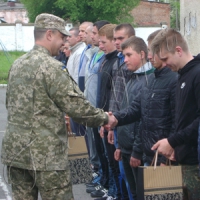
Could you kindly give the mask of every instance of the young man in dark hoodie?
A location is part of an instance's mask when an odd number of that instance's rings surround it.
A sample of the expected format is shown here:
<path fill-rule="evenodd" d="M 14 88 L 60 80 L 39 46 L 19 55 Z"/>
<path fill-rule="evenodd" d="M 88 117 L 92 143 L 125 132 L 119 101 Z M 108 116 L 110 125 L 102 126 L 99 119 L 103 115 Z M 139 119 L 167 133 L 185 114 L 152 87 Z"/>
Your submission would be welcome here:
<path fill-rule="evenodd" d="M 179 77 L 176 89 L 175 129 L 175 134 L 174 134 L 167 138 L 159 141 L 152 147 L 152 151 L 157 149 L 159 153 L 173 160 L 176 160 L 182 167 L 183 180 L 184 192 L 184 200 L 195 200 L 200 199 L 200 179 L 198 179 L 198 154 L 197 150 L 198 144 L 198 132 L 200 113 L 200 55 L 193 57 L 188 48 L 188 46 L 183 36 L 177 31 L 173 29 L 167 29 L 161 31 L 156 37 L 152 43 L 152 51 L 159 56 L 162 61 L 174 71 L 178 71 Z"/>

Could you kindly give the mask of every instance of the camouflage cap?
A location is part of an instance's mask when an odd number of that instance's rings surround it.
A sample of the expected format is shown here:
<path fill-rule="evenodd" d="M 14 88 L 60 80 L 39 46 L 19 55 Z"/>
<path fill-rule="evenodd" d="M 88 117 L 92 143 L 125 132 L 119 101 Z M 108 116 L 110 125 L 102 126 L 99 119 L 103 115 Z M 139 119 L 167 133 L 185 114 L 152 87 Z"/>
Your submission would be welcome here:
<path fill-rule="evenodd" d="M 62 33 L 62 34 L 67 35 L 69 36 L 70 34 L 65 28 L 65 21 L 59 17 L 56 16 L 51 14 L 45 13 L 41 13 L 43 14 L 38 15 L 35 20 L 34 28 L 37 29 L 43 28 L 44 29 L 55 29 Z"/>

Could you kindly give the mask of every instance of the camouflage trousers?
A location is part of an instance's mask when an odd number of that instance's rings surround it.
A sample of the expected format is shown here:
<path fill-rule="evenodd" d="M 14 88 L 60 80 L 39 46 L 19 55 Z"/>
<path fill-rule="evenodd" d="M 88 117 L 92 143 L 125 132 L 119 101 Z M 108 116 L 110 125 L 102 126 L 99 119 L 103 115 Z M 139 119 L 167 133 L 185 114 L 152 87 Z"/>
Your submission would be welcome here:
<path fill-rule="evenodd" d="M 8 180 L 12 187 L 12 199 L 15 200 L 37 200 L 38 198 L 38 193 L 39 191 L 42 198 L 42 200 L 72 200 L 74 199 L 72 191 L 72 186 L 70 178 L 70 173 L 68 168 L 68 170 L 58 171 L 36 171 L 23 169 L 14 167 L 9 167 L 8 165 L 7 170 Z"/>
<path fill-rule="evenodd" d="M 199 170 L 198 165 L 190 165 L 192 166 L 186 165 L 182 165 L 182 169 L 183 183 L 183 200 L 200 200 L 200 179 L 198 177 L 198 172 Z"/>

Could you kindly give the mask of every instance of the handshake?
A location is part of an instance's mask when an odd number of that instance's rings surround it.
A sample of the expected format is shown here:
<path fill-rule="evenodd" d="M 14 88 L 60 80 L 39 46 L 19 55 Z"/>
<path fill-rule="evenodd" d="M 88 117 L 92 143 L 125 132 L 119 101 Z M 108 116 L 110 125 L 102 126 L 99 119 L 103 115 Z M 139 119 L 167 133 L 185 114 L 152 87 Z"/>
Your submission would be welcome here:
<path fill-rule="evenodd" d="M 113 129 L 118 123 L 118 121 L 115 117 L 112 112 L 105 112 L 108 116 L 108 124 L 104 125 L 104 128 L 108 131 L 113 130 Z"/>

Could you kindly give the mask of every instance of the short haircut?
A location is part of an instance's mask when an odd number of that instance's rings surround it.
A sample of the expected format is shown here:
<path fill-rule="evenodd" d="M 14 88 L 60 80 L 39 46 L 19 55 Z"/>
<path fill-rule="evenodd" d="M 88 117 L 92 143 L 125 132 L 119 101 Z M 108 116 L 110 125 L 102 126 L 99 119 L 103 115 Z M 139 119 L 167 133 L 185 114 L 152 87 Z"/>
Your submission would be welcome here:
<path fill-rule="evenodd" d="M 148 53 L 147 46 L 145 42 L 142 38 L 134 36 L 131 36 L 131 37 L 124 41 L 121 46 L 122 50 L 126 49 L 130 47 L 131 48 L 138 53 L 141 53 L 139 52 L 144 51 L 145 55 L 145 59 L 147 60 Z"/>
<path fill-rule="evenodd" d="M 100 27 L 99 33 L 99 36 L 106 36 L 107 39 L 112 40 L 113 40 L 113 31 L 116 26 L 116 24 L 108 24 L 104 25 L 101 29 Z"/>
<path fill-rule="evenodd" d="M 127 34 L 128 34 L 128 37 L 135 36 L 135 30 L 133 26 L 131 24 L 127 23 L 125 23 L 117 25 L 115 29 L 114 30 L 114 31 L 118 31 L 124 29 L 125 29 Z"/>
<path fill-rule="evenodd" d="M 74 27 L 72 28 L 68 31 L 73 31 L 75 36 L 77 37 L 79 34 L 79 28 L 78 27 Z"/>
<path fill-rule="evenodd" d="M 45 34 L 47 30 L 51 30 L 52 32 L 59 31 L 55 29 L 38 28 L 35 28 L 34 31 L 34 38 L 35 40 L 39 40 L 42 39 Z"/>
<path fill-rule="evenodd" d="M 86 21 L 81 24 L 82 25 L 93 26 L 93 23 L 91 22 Z"/>
<path fill-rule="evenodd" d="M 160 30 L 157 30 L 150 34 L 147 39 L 148 42 L 152 42 L 152 41 L 155 37 L 162 29 L 158 29 Z"/>
<path fill-rule="evenodd" d="M 161 53 L 162 50 L 164 50 L 171 53 L 175 53 L 175 50 L 176 46 L 180 46 L 181 47 L 183 51 L 187 52 L 189 51 L 188 46 L 186 41 L 179 31 L 178 31 L 174 29 L 170 28 L 168 29 L 164 29 L 159 32 L 153 40 L 151 46 L 153 53 L 157 54 Z"/>
<path fill-rule="evenodd" d="M 107 24 L 110 24 L 110 22 L 105 20 L 99 20 L 101 21 L 96 21 L 93 25 L 94 27 L 95 25 L 98 30 L 102 27 Z"/>
<path fill-rule="evenodd" d="M 89 25 L 89 27 L 88 25 L 86 29 L 90 32 L 92 32 L 92 30 L 93 26 Z"/>

